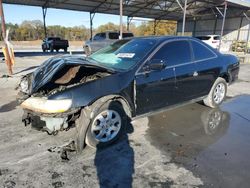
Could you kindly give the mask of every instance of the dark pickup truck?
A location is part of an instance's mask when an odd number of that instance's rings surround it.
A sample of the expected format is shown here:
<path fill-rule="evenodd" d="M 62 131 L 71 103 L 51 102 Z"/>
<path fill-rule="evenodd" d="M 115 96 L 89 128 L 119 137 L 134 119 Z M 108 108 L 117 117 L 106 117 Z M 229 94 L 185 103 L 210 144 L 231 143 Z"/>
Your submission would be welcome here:
<path fill-rule="evenodd" d="M 65 53 L 66 51 L 67 53 L 67 49 L 69 45 L 68 44 L 68 40 L 62 40 L 61 38 L 57 37 L 48 37 L 43 40 L 42 47 L 43 52 L 46 52 L 48 50 L 51 52 L 53 52 L 55 49 L 58 53 L 59 49 L 63 49 Z"/>

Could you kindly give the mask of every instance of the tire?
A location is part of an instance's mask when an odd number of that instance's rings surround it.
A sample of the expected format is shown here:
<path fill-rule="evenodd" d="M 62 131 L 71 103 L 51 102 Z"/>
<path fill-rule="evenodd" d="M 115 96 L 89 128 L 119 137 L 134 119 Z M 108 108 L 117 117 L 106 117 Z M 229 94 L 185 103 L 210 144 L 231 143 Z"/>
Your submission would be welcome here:
<path fill-rule="evenodd" d="M 42 50 L 43 52 L 47 52 L 46 51 L 43 47 Z"/>
<path fill-rule="evenodd" d="M 89 146 L 93 148 L 101 148 L 106 147 L 110 145 L 121 138 L 125 131 L 127 126 L 128 118 L 121 104 L 117 102 L 110 100 L 103 104 L 97 103 L 90 107 L 91 111 L 88 113 L 86 109 L 82 109 L 80 116 L 76 122 L 77 132 L 76 147 L 78 152 L 81 152 L 84 147 L 85 143 Z M 107 115 L 111 113 L 110 120 Z M 102 119 L 103 123 L 102 125 L 100 119 Z M 111 122 L 112 118 L 114 123 Z M 110 134 L 110 137 L 106 136 Z M 99 140 L 98 138 L 99 135 Z"/>
<path fill-rule="evenodd" d="M 50 48 L 50 52 L 53 52 L 54 50 L 53 46 L 51 44 Z"/>
<path fill-rule="evenodd" d="M 212 87 L 208 95 L 203 101 L 205 105 L 212 108 L 216 108 L 222 103 L 226 96 L 227 90 L 227 84 L 225 80 L 223 78 L 219 77 L 215 82 Z"/>
<path fill-rule="evenodd" d="M 67 48 L 64 48 L 64 52 L 67 52 Z"/>
<path fill-rule="evenodd" d="M 216 134 L 217 130 L 221 127 L 219 126 L 224 126 L 220 124 L 222 124 L 223 118 L 224 113 L 219 109 L 221 108 L 217 108 L 213 109 L 209 109 L 204 111 L 201 115 L 201 120 L 203 124 L 205 133 L 207 135 L 212 135 Z"/>

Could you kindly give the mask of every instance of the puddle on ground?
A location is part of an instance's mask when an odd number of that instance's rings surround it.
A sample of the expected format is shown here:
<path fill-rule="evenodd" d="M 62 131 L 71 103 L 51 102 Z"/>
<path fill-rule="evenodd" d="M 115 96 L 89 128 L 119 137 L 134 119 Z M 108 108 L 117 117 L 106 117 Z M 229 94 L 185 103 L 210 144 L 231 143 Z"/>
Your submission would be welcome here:
<path fill-rule="evenodd" d="M 248 187 L 250 180 L 250 172 L 249 174 L 250 164 L 249 160 L 250 152 L 250 95 L 246 95 L 233 98 L 223 103 L 219 109 L 212 109 L 196 103 L 196 104 L 189 105 L 149 117 L 147 137 L 152 144 L 164 153 L 170 153 L 172 157 L 172 161 L 192 171 L 196 176 L 200 177 L 205 184 L 205 187 L 238 187 Z"/>
<path fill-rule="evenodd" d="M 8 103 L 1 106 L 0 107 L 0 113 L 7 112 L 14 110 L 16 107 L 17 105 L 18 107 L 18 102 L 19 101 L 15 100 L 13 101 L 12 101 Z"/>

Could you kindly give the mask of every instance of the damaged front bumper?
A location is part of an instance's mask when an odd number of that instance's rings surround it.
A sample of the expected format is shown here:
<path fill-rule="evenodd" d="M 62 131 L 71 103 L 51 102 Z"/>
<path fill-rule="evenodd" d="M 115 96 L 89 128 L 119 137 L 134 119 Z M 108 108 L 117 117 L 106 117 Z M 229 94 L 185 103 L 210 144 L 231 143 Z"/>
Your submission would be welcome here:
<path fill-rule="evenodd" d="M 22 120 L 24 122 L 25 126 L 29 124 L 31 124 L 33 128 L 34 127 L 40 130 L 46 131 L 49 134 L 54 134 L 54 135 L 58 133 L 58 131 L 65 130 L 69 129 L 69 123 L 75 121 L 78 115 L 78 113 L 80 109 L 71 109 L 71 100 L 69 99 L 55 100 L 48 100 L 47 98 L 31 97 L 27 99 L 21 104 L 21 106 L 24 110 L 24 114 Z"/>

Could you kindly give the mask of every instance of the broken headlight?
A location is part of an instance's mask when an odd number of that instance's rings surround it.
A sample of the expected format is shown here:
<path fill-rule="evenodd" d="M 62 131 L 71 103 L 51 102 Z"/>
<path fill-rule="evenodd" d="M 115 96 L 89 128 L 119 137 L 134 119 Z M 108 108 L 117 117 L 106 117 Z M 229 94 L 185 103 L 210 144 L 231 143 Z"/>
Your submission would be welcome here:
<path fill-rule="evenodd" d="M 48 98 L 31 97 L 27 99 L 21 104 L 21 106 L 22 108 L 37 112 L 44 113 L 60 113 L 65 112 L 70 109 L 72 104 L 72 100 L 70 99 L 51 100 L 46 99 Z"/>

